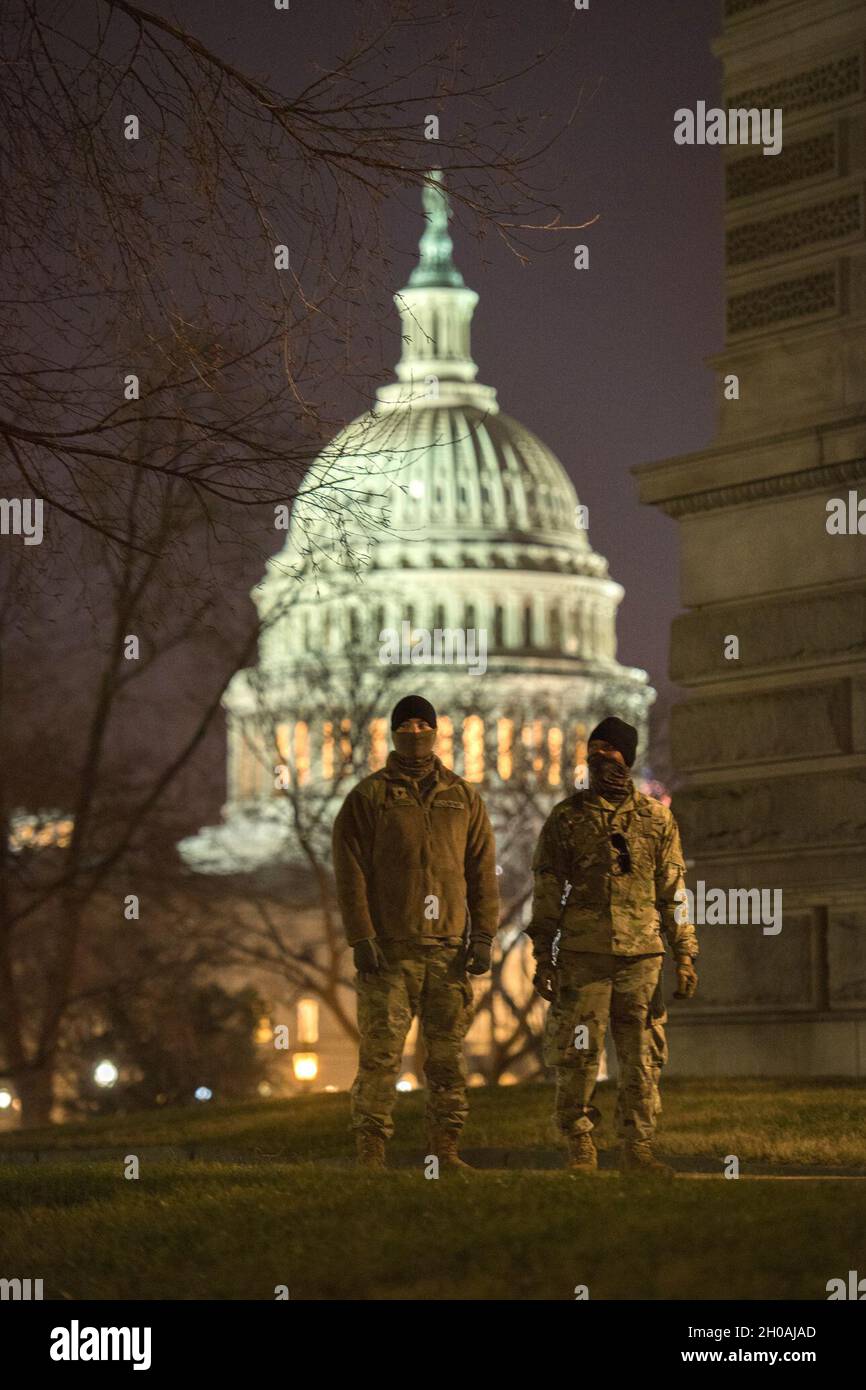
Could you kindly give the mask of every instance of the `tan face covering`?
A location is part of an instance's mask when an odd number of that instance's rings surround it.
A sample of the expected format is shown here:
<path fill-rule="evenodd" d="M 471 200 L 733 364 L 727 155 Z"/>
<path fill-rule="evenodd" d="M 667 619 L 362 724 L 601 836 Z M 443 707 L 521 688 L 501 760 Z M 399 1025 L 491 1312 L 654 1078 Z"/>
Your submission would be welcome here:
<path fill-rule="evenodd" d="M 431 729 L 418 732 L 402 731 L 395 731 L 393 735 L 394 746 L 400 768 L 408 775 L 415 777 L 430 771 L 433 766 L 433 750 L 436 738 L 436 731 Z"/>

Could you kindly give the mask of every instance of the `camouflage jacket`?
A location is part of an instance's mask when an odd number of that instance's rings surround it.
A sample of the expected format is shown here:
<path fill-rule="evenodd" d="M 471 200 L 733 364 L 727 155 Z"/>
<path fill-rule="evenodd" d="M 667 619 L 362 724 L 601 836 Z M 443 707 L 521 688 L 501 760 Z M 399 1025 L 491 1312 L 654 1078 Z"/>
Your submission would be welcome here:
<path fill-rule="evenodd" d="M 559 950 L 627 955 L 664 952 L 663 934 L 676 955 L 698 955 L 695 928 L 688 923 L 684 894 L 684 860 L 676 821 L 668 807 L 636 790 L 631 781 L 627 797 L 617 805 L 582 790 L 556 805 L 542 829 L 533 860 L 534 886 L 532 920 L 528 930 L 538 959 L 550 958 L 554 937 L 560 932 Z M 618 851 L 610 837 L 621 834 L 627 847 L 627 857 Z"/>
<path fill-rule="evenodd" d="M 493 937 L 497 931 L 499 907 L 493 831 L 483 801 L 474 788 L 435 759 L 435 776 L 421 789 L 400 771 L 392 752 L 385 767 L 362 780 L 347 796 L 334 822 L 332 842 L 337 894 L 347 940 L 351 945 L 364 938 L 423 941 L 461 938 L 470 917 L 472 937 Z"/>

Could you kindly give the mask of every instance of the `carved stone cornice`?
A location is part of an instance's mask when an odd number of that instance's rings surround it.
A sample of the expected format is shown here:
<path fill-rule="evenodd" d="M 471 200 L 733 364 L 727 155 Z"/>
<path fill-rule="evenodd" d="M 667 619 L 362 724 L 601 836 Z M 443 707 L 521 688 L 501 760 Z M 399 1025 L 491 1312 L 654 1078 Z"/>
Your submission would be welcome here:
<path fill-rule="evenodd" d="M 666 514 L 676 519 L 695 513 L 731 507 L 793 494 L 835 489 L 866 479 L 866 457 L 747 481 L 686 495 L 660 500 L 654 504 Z"/>

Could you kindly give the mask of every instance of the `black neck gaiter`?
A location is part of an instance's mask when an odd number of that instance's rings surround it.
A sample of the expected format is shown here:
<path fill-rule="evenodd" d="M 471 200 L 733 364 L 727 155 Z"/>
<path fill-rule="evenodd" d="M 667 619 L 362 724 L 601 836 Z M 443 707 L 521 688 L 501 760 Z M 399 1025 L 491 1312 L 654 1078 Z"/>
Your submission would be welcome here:
<path fill-rule="evenodd" d="M 395 760 L 401 772 L 413 780 L 417 780 L 431 773 L 435 765 L 435 758 L 433 752 L 437 731 L 431 729 L 419 732 L 395 731 L 393 737 L 395 752 Z"/>
<path fill-rule="evenodd" d="M 589 784 L 592 792 L 614 802 L 620 802 L 628 795 L 630 783 L 630 770 L 615 759 L 601 754 L 592 754 L 589 758 Z"/>

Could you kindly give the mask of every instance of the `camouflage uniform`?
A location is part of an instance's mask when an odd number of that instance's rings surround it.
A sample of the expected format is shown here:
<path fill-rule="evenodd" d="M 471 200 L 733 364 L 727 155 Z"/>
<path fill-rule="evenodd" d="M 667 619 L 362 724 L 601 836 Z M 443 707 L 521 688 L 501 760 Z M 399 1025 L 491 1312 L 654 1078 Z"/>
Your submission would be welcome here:
<path fill-rule="evenodd" d="M 388 970 L 358 976 L 359 1069 L 351 1091 L 353 1128 L 374 1130 L 388 1140 L 393 1135 L 392 1113 L 406 1034 L 416 1013 L 421 1017 L 426 1054 L 425 1073 L 428 1089 L 428 1122 L 431 1129 L 460 1130 L 468 1112 L 466 1089 L 467 1074 L 462 1045 L 473 1015 L 472 983 L 465 972 L 465 946 L 460 942 L 411 947 L 402 943 L 386 943 L 383 947 L 389 963 Z"/>
<path fill-rule="evenodd" d="M 359 1070 L 352 1088 L 352 1128 L 389 1138 L 394 1131 L 391 1118 L 405 1039 L 413 1017 L 418 1014 L 426 1052 L 425 1073 L 428 1089 L 428 1119 L 431 1129 L 460 1130 L 467 1114 L 466 1071 L 462 1047 L 473 1013 L 473 986 L 466 972 L 467 940 L 492 940 L 497 928 L 499 907 L 493 832 L 482 800 L 475 789 L 435 759 L 433 772 L 418 783 L 404 774 L 392 752 L 384 768 L 361 781 L 347 796 L 334 824 L 333 847 L 337 893 L 347 940 L 351 946 L 365 938 L 376 938 L 388 961 L 387 970 L 358 974 Z"/>
<path fill-rule="evenodd" d="M 661 1070 L 669 1061 L 669 1051 L 666 1036 L 668 1017 L 660 980 L 650 1008 L 649 1030 L 649 1046 L 653 1093 L 653 1113 L 657 1115 L 662 1109 L 660 1089 Z"/>
<path fill-rule="evenodd" d="M 557 936 L 556 993 L 547 1035 L 547 1056 L 557 1071 L 557 1123 L 566 1136 L 591 1131 L 599 1116 L 592 1102 L 606 1029 L 610 1022 L 619 1064 L 617 1127 L 622 1140 L 632 1143 L 651 1139 L 654 1130 L 659 1071 L 667 1056 L 659 982 L 666 936 L 676 955 L 698 955 L 694 927 L 676 918 L 683 913 L 684 864 L 677 825 L 669 808 L 637 791 L 630 780 L 627 797 L 617 804 L 590 792 L 579 792 L 556 806 L 544 826 L 535 852 L 533 914 L 529 929 L 538 961 L 550 961 Z M 576 1031 L 583 1024 L 586 1030 L 585 1046 L 575 1047 Z M 617 848 L 611 836 L 622 837 Z"/>
<path fill-rule="evenodd" d="M 662 1109 L 660 1090 L 661 1070 L 670 1057 L 666 1037 L 666 1027 L 668 1020 L 660 980 L 650 1010 L 648 1048 L 649 1046 L 651 1079 L 653 1093 L 652 1102 L 653 1113 L 657 1115 Z M 549 1006 L 545 1020 L 543 1034 L 543 1059 L 546 1067 L 555 1068 L 557 1061 L 556 1051 L 558 1020 L 555 999 Z M 623 1128 L 618 1095 L 616 1121 L 617 1130 L 622 1134 Z"/>

